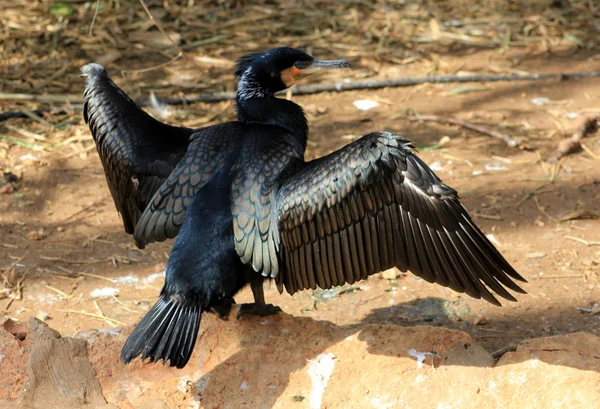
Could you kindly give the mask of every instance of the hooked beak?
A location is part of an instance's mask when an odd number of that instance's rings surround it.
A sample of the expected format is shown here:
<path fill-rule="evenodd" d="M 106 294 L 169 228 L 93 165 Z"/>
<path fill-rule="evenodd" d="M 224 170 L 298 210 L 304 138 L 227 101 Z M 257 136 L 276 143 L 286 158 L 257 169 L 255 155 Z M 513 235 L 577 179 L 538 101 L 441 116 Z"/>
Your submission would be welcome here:
<path fill-rule="evenodd" d="M 301 79 L 306 77 L 319 71 L 324 70 L 342 68 L 351 68 L 350 63 L 346 60 L 313 60 L 313 62 L 307 67 L 301 70 L 298 74 L 294 75 L 294 79 Z"/>

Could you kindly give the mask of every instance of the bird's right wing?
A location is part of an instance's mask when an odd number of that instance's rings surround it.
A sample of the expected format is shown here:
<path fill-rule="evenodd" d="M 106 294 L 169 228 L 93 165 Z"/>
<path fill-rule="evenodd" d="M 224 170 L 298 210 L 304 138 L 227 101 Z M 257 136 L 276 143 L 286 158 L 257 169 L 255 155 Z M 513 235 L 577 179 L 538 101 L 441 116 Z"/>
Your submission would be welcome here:
<path fill-rule="evenodd" d="M 504 287 L 523 292 L 510 278 L 525 281 L 508 263 L 473 222 L 453 189 L 442 183 L 428 166 L 412 152 L 413 144 L 402 137 L 388 132 L 375 132 L 360 139 L 325 157 L 306 163 L 298 164 L 280 179 L 281 185 L 277 194 L 279 229 L 282 244 L 279 256 L 283 266 L 276 279 L 279 286 L 283 284 L 289 293 L 308 288 L 327 288 L 357 281 L 377 272 L 396 266 L 403 271 L 409 270 L 427 281 L 437 283 L 499 305 L 491 290 L 508 300 L 516 300 Z"/>
<path fill-rule="evenodd" d="M 145 112 L 112 81 L 103 67 L 97 64 L 89 64 L 82 67 L 82 72 L 86 79 L 83 114 L 85 121 L 89 126 L 100 157 L 117 211 L 121 214 L 126 232 L 132 234 L 142 213 L 157 190 L 170 174 L 186 152 L 193 130 L 170 126 L 157 121 Z"/>

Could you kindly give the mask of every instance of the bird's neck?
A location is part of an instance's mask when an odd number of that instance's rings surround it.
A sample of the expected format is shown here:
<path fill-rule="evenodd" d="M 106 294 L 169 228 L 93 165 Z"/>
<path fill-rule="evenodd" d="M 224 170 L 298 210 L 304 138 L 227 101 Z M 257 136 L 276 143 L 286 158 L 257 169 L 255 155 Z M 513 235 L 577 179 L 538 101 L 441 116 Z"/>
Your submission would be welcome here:
<path fill-rule="evenodd" d="M 255 123 L 274 126 L 279 126 L 297 138 L 305 149 L 308 135 L 308 125 L 306 117 L 303 110 L 299 105 L 287 100 L 274 97 L 272 94 L 263 94 L 258 97 L 247 97 L 238 91 L 236 99 L 236 109 L 239 121 L 245 123 Z"/>

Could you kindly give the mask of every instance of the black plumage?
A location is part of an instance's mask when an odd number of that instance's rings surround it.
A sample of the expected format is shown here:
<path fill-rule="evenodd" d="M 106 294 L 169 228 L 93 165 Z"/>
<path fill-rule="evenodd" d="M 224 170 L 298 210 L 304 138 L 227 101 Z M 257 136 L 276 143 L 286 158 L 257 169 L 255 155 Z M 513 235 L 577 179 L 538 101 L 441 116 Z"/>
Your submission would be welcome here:
<path fill-rule="evenodd" d="M 83 75 L 87 77 L 84 95 L 84 120 L 89 126 L 105 171 L 108 184 L 118 212 L 122 215 L 125 232 L 132 234 L 139 218 L 154 194 L 174 169 L 186 152 L 192 130 L 164 124 L 156 120 L 138 107 L 108 76 L 103 67 L 97 64 L 89 64 L 82 68 Z M 143 244 L 138 242 L 138 246 L 143 248 Z"/>
<path fill-rule="evenodd" d="M 472 220 L 453 189 L 443 183 L 414 152 L 414 145 L 403 137 L 389 132 L 374 132 L 320 159 L 304 162 L 309 127 L 300 105 L 273 96 L 318 69 L 349 67 L 347 61 L 317 61 L 302 51 L 283 47 L 241 58 L 235 70 L 239 79 L 236 105 L 238 120 L 193 131 L 182 128 L 166 128 L 177 134 L 170 151 L 178 153 L 168 161 L 171 171 L 139 173 L 138 169 L 157 169 L 149 165 L 158 156 L 155 148 L 146 148 L 145 155 L 137 155 L 124 146 L 137 147 L 150 137 L 149 147 L 165 134 L 146 133 L 127 117 L 105 114 L 111 110 L 101 105 L 115 98 L 120 105 L 133 104 L 96 65 L 83 71 L 102 80 L 88 79 L 85 110 L 115 198 L 136 198 L 136 211 L 144 211 L 134 219 L 134 237 L 139 245 L 178 236 L 167 268 L 167 280 L 161 299 L 136 328 L 124 348 L 123 359 L 128 361 L 137 355 L 166 360 L 179 367 L 187 362 L 193 343 L 188 342 L 197 331 L 200 314 L 214 303 L 228 302 L 243 285 L 251 283 L 256 303 L 242 309 L 268 315 L 277 309 L 264 303 L 262 280 L 272 277 L 281 292 L 284 288 L 291 294 L 303 289 L 328 288 L 354 282 L 391 267 L 415 273 L 424 279 L 500 305 L 494 294 L 515 301 L 509 290 L 525 293 L 513 280 L 525 281 L 498 252 Z M 153 178 L 162 182 L 152 197 L 139 201 L 141 193 L 116 182 L 127 179 L 120 175 Z M 138 107 L 130 106 L 124 110 L 153 123 Z M 227 169 L 227 179 L 214 177 Z M 217 189 L 210 181 L 221 180 Z M 207 221 L 203 224 L 197 222 L 199 216 Z M 188 133 L 187 145 L 181 142 Z M 123 206 L 117 208 L 123 215 Z"/>
<path fill-rule="evenodd" d="M 197 337 L 202 312 L 214 307 L 226 313 L 232 301 L 231 296 L 241 289 L 247 282 L 246 267 L 236 255 L 233 243 L 232 215 L 229 209 L 231 184 L 229 174 L 229 166 L 224 166 L 216 178 L 210 181 L 194 195 L 187 209 L 187 214 L 176 239 L 167 264 L 165 283 L 161 291 L 160 299 L 140 321 L 124 345 L 121 356 L 126 363 L 140 354 L 143 359 L 170 361 L 170 365 L 182 368 L 189 360 Z"/>

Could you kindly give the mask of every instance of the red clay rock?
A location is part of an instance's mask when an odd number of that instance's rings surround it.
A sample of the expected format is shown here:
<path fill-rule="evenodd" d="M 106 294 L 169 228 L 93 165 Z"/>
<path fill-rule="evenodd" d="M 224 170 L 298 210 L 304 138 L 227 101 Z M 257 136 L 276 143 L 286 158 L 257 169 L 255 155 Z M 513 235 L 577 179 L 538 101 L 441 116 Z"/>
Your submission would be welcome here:
<path fill-rule="evenodd" d="M 19 395 L 27 378 L 26 371 L 26 366 L 28 359 L 28 353 L 22 345 L 28 335 L 26 324 L 8 319 L 0 327 L 0 402 L 15 400 Z"/>
<path fill-rule="evenodd" d="M 505 354 L 494 369 L 493 376 L 488 381 L 487 387 L 482 389 L 491 402 L 495 402 L 496 407 L 513 408 L 542 408 L 547 409 L 570 408 L 600 408 L 600 338 L 587 333 L 574 333 L 572 334 L 533 339 L 522 342 L 515 352 Z"/>
<path fill-rule="evenodd" d="M 495 408 L 594 408 L 600 401 L 600 337 L 582 333 L 529 340 L 521 344 L 515 352 L 507 353 L 495 365 L 491 355 L 462 332 L 427 326 L 406 328 L 388 325 L 360 325 L 344 327 L 327 322 L 281 314 L 273 317 L 223 321 L 209 314 L 204 316 L 196 348 L 188 365 L 182 370 L 137 361 L 127 367 L 119 361 L 120 350 L 131 329 L 89 332 L 78 335 L 88 341 L 88 355 L 107 401 L 116 407 L 129 409 L 238 408 L 325 408 L 330 409 L 365 408 L 384 409 L 399 408 L 430 409 Z"/>
<path fill-rule="evenodd" d="M 130 329 L 118 334 L 96 332 L 85 336 L 91 340 L 89 351 L 107 400 L 123 408 L 136 408 L 155 397 L 170 408 L 319 408 L 329 409 L 364 408 L 388 409 L 393 408 L 522 408 L 560 407 L 552 404 L 553 394 L 539 395 L 548 388 L 547 379 L 569 389 L 558 402 L 584 402 L 590 408 L 598 403 L 600 360 L 593 358 L 595 351 L 600 351 L 600 338 L 587 334 L 576 334 L 527 341 L 514 353 L 506 354 L 496 366 L 491 356 L 465 333 L 434 327 L 404 327 L 384 325 L 370 325 L 342 327 L 326 322 L 280 314 L 272 317 L 222 321 L 211 315 L 204 316 L 196 349 L 187 367 L 179 370 L 138 361 L 127 367 L 118 362 L 120 349 Z M 516 382 L 522 377 L 528 381 L 522 384 Z M 561 355 L 566 361 L 560 364 Z"/>
<path fill-rule="evenodd" d="M 28 343 L 21 343 L 22 350 L 16 353 L 21 356 L 24 351 L 28 352 L 27 364 L 20 369 L 26 368 L 27 380 L 24 384 L 17 400 L 7 399 L 8 403 L 15 408 L 37 409 L 56 408 L 66 409 L 85 408 L 94 408 L 107 405 L 103 396 L 94 370 L 87 356 L 86 342 L 80 339 L 61 337 L 59 333 L 51 329 L 44 323 L 32 317 L 27 323 L 26 339 Z M 5 379 L 5 372 L 3 371 L 0 378 Z"/>

